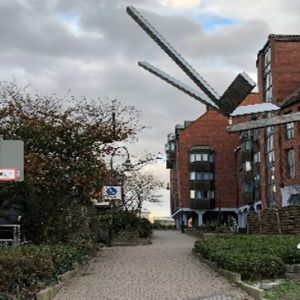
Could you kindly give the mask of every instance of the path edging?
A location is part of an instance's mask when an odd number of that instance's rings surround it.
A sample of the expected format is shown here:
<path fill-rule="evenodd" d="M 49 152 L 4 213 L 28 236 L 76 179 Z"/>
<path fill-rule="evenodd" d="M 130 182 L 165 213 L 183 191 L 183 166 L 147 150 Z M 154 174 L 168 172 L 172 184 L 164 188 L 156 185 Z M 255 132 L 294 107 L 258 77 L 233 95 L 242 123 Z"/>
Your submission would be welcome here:
<path fill-rule="evenodd" d="M 204 263 L 211 268 L 229 280 L 236 283 L 245 291 L 250 295 L 256 299 L 259 300 L 265 300 L 264 295 L 264 290 L 257 288 L 247 284 L 241 280 L 241 274 L 226 270 L 219 268 L 218 267 L 216 263 L 208 260 L 202 257 L 202 255 L 194 251 L 193 250 L 194 255 L 198 258 L 200 259 L 200 261 Z"/>
<path fill-rule="evenodd" d="M 68 281 L 78 274 L 81 269 L 82 271 L 83 264 L 90 261 L 90 260 L 94 258 L 95 257 L 90 257 L 85 259 L 82 263 L 75 263 L 74 266 L 75 268 L 60 275 L 58 275 L 58 280 L 60 281 L 56 284 L 48 287 L 36 293 L 35 298 L 37 300 L 52 300 L 58 292 L 66 283 Z"/>

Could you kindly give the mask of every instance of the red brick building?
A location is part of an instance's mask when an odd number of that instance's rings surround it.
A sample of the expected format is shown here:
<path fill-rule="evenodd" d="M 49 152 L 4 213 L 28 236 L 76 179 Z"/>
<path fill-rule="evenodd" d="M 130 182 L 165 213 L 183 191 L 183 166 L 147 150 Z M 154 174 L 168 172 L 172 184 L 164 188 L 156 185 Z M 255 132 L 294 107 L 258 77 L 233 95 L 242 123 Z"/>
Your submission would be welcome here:
<path fill-rule="evenodd" d="M 238 206 L 236 162 L 236 150 L 239 145 L 239 136 L 236 134 L 229 134 L 226 129 L 230 121 L 220 113 L 214 110 L 209 110 L 193 122 L 187 122 L 182 126 L 176 126 L 175 134 L 169 135 L 166 146 L 167 158 L 167 166 L 170 170 L 170 188 L 172 216 L 176 221 L 178 226 L 183 221 L 187 224 L 188 220 L 195 225 L 201 225 L 207 221 L 217 220 L 225 223 L 230 215 L 236 217 Z M 244 100 L 243 104 L 248 104 L 257 102 L 257 94 L 251 94 Z"/>
<path fill-rule="evenodd" d="M 270 35 L 267 42 L 263 48 L 258 54 L 257 64 L 258 72 L 258 85 L 261 99 L 266 102 L 271 102 L 282 106 L 283 113 L 297 111 L 300 106 L 299 95 L 292 96 L 300 86 L 300 36 L 276 35 Z M 282 126 L 270 127 L 261 131 L 261 138 L 262 164 L 264 166 L 261 178 L 262 194 L 262 204 L 263 208 L 282 205 L 281 193 L 281 189 L 292 184 L 300 183 L 299 165 L 294 164 L 299 164 L 299 149 L 300 141 L 299 130 L 296 130 L 299 124 L 290 123 Z M 294 152 L 293 156 L 294 166 L 294 174 L 288 175 L 286 168 L 288 163 L 286 157 L 292 153 L 288 153 L 290 148 Z"/>
<path fill-rule="evenodd" d="M 172 214 L 179 224 L 183 219 L 186 223 L 189 218 L 196 224 L 200 225 L 207 220 L 218 217 L 219 221 L 226 221 L 229 214 L 238 213 L 239 227 L 244 228 L 247 224 L 247 215 L 248 211 L 276 207 L 280 207 L 296 203 L 300 204 L 300 126 L 299 122 L 244 132 L 240 134 L 230 134 L 225 131 L 229 121 L 218 112 L 209 110 L 195 121 L 187 123 L 183 126 L 177 126 L 175 134 L 169 136 L 167 150 L 167 166 L 170 170 L 171 178 L 171 206 Z M 282 107 L 280 114 L 300 111 L 300 36 L 290 35 L 270 35 L 264 47 L 259 51 L 257 59 L 258 83 L 258 95 L 249 95 L 241 105 L 263 102 L 271 102 Z M 234 122 L 242 122 L 250 117 L 234 119 Z M 272 117 L 268 114 L 263 117 Z"/>
<path fill-rule="evenodd" d="M 300 204 L 300 154 L 299 150 L 300 144 L 300 126 L 299 121 L 278 126 L 269 127 L 262 129 L 244 132 L 240 135 L 241 145 L 239 156 L 239 167 L 243 162 L 248 165 L 247 171 L 240 168 L 239 193 L 239 227 L 246 227 L 247 223 L 247 213 L 252 210 L 260 211 L 260 209 L 273 208 L 278 208 L 292 204 L 291 202 Z M 300 111 L 300 36 L 290 35 L 270 35 L 265 45 L 259 52 L 257 58 L 258 83 L 259 97 L 259 102 L 270 102 L 281 106 L 281 114 Z M 267 114 L 263 117 L 270 117 L 273 115 Z"/>

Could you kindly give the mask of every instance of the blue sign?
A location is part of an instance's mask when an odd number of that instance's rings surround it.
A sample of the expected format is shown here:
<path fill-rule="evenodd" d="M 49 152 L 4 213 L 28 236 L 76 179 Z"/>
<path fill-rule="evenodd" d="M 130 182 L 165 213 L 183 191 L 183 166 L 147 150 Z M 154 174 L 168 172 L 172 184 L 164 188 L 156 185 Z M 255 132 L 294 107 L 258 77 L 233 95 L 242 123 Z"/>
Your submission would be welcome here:
<path fill-rule="evenodd" d="M 106 199 L 111 200 L 122 200 L 122 191 L 121 186 L 104 186 L 103 188 L 103 192 L 102 197 L 104 201 Z"/>
<path fill-rule="evenodd" d="M 108 189 L 107 187 L 106 193 L 110 196 L 115 196 L 118 192 L 118 190 L 114 187 L 109 187 Z"/>

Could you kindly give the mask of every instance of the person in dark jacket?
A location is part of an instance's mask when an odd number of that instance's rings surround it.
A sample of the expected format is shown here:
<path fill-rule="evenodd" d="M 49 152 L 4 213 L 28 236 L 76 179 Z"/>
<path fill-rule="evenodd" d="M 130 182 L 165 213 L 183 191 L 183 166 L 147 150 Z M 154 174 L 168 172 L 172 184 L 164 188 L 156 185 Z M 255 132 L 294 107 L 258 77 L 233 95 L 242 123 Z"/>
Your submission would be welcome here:
<path fill-rule="evenodd" d="M 185 225 L 184 221 L 182 221 L 180 228 L 181 228 L 181 232 L 184 233 Z"/>

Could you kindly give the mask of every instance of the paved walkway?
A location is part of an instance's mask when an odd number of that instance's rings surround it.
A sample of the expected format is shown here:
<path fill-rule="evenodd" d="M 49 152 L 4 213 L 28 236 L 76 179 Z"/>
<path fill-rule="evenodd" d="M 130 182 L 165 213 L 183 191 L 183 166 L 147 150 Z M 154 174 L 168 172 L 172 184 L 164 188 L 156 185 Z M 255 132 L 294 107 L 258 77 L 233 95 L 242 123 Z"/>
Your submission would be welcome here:
<path fill-rule="evenodd" d="M 54 300 L 142 300 L 146 299 L 157 300 L 205 300 L 248 300 L 253 299 L 236 286 L 231 284 L 224 278 L 216 273 L 192 255 L 191 251 L 195 238 L 176 231 L 155 231 L 152 245 L 147 246 L 106 248 L 88 265 L 84 267 L 79 274 L 60 290 Z"/>

